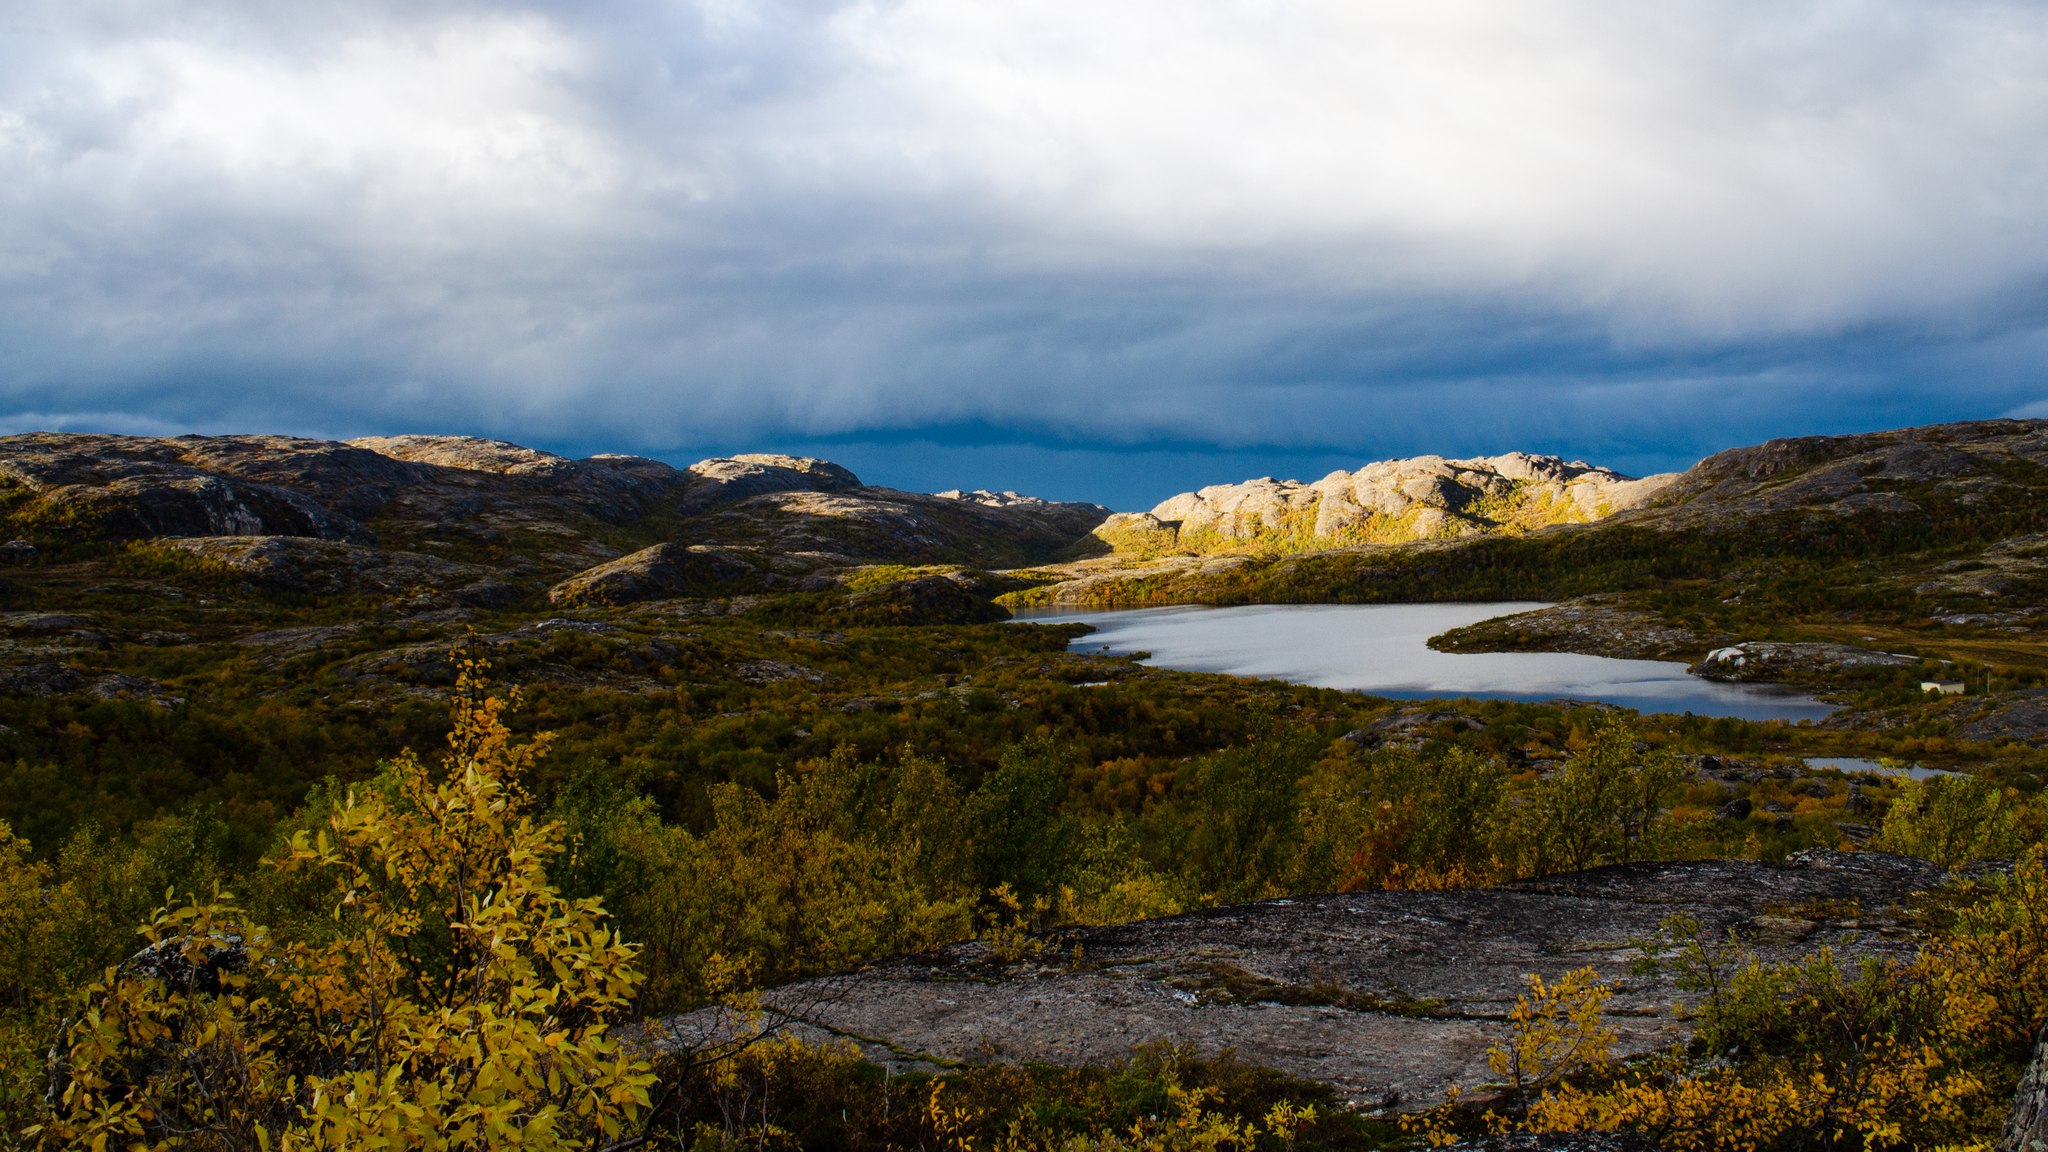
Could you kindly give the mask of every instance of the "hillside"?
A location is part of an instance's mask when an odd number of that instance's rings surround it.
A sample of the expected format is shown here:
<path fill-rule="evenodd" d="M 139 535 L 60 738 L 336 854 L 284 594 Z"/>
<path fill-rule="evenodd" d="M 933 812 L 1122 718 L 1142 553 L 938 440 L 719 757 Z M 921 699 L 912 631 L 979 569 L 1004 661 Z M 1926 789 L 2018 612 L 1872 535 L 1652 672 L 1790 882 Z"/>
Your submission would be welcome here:
<path fill-rule="evenodd" d="M 1795 438 L 1717 453 L 1648 494 L 1641 504 L 1588 524 L 1551 526 L 1513 537 L 1493 535 L 1317 550 L 1287 555 L 1115 556 L 1045 568 L 1039 586 L 1007 598 L 1018 604 L 1116 605 L 1530 599 L 1572 602 L 1552 614 L 1477 626 L 1444 639 L 1455 650 L 1522 648 L 1699 660 L 1713 649 L 1741 642 L 1782 641 L 1916 646 L 1959 661 L 2003 666 L 2016 676 L 2048 672 L 2044 604 L 2048 604 L 2048 422 L 2008 420 L 1946 425 L 1849 436 Z"/>
<path fill-rule="evenodd" d="M 1354 472 L 1336 471 L 1313 483 L 1265 478 L 1207 487 L 1167 499 L 1148 512 L 1111 515 L 1094 533 L 1117 552 L 1136 556 L 1294 553 L 1373 544 L 1386 545 L 1490 535 L 1516 535 L 1553 525 L 1589 523 L 1644 504 L 1675 477 L 1667 475 L 1636 479 L 1580 462 L 1518 453 L 1459 461 L 1430 456 L 1374 462 Z"/>
<path fill-rule="evenodd" d="M 420 587 L 469 601 L 533 596 L 574 575 L 659 543 L 687 550 L 686 572 L 667 582 L 646 579 L 617 594 L 648 598 L 690 591 L 728 594 L 832 586 L 831 573 L 873 562 L 1014 567 L 1043 560 L 1078 541 L 1108 513 L 1097 506 L 1019 498 L 998 504 L 866 486 L 848 470 L 816 459 L 762 455 L 706 460 L 682 469 L 644 458 L 608 454 L 573 460 L 501 442 L 458 437 L 398 436 L 339 443 L 270 436 L 154 438 L 39 434 L 0 438 L 0 512 L 17 557 L 81 558 L 147 540 L 273 586 L 331 593 Z"/>

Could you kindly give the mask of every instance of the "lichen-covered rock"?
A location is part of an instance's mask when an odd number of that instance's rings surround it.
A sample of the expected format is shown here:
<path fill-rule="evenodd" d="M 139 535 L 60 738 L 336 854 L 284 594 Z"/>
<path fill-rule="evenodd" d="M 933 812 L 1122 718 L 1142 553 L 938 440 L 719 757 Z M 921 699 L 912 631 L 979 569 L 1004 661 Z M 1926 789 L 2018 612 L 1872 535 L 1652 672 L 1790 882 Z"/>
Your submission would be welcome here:
<path fill-rule="evenodd" d="M 76 670 L 62 664 L 42 662 L 22 664 L 10 667 L 0 667 L 0 694 L 21 697 L 47 697 L 66 694 L 82 690 L 87 678 Z"/>
<path fill-rule="evenodd" d="M 390 477 L 383 466 L 402 467 L 369 453 L 323 442 L 281 437 L 184 437 L 170 439 L 68 434 L 31 434 L 0 438 L 0 481 L 25 490 L 34 501 L 15 518 L 46 526 L 53 537 L 84 534 L 113 539 L 199 535 L 284 535 L 347 539 L 368 538 L 352 513 L 375 503 L 373 490 Z M 292 482 L 316 474 L 353 499 L 322 503 Z"/>
<path fill-rule="evenodd" d="M 1728 526 L 1781 512 L 1826 519 L 1866 514 L 1905 515 L 1921 512 L 1929 500 L 1968 505 L 2036 497 L 2025 478 L 2026 470 L 2048 463 L 2048 420 L 1994 420 L 1937 425 L 1866 434 L 1788 438 L 1714 454 L 1681 475 L 1623 520 L 1668 530 Z"/>
<path fill-rule="evenodd" d="M 279 536 L 178 537 L 159 541 L 151 547 L 201 558 L 271 590 L 320 594 L 363 593 L 392 594 L 423 589 L 447 590 L 489 583 L 490 571 L 480 566 L 456 563 L 425 554 L 377 549 L 343 542 Z"/>
<path fill-rule="evenodd" d="M 1148 522 L 1120 517 L 1097 533 L 1114 547 L 1143 550 L 1156 545 L 1153 526 L 1173 532 L 1175 548 L 1195 553 L 1249 547 L 1286 551 L 1530 531 L 1551 525 L 1587 523 L 1642 504 L 1675 477 L 1668 475 L 1637 479 L 1580 462 L 1516 452 L 1497 457 L 1455 460 L 1433 455 L 1371 463 L 1354 472 L 1337 471 L 1313 483 L 1267 477 L 1180 494 L 1151 509 Z"/>
<path fill-rule="evenodd" d="M 770 454 L 744 454 L 733 457 L 701 461 L 687 469 L 689 482 L 681 500 L 685 508 L 698 508 L 764 494 L 794 491 L 838 492 L 861 488 L 861 481 L 849 470 L 821 459 Z"/>
<path fill-rule="evenodd" d="M 660 461 L 630 455 L 600 454 L 576 460 L 506 442 L 473 437 L 405 435 L 356 439 L 348 444 L 430 467 L 428 475 L 442 487 L 478 491 L 473 481 L 467 484 L 449 473 L 505 478 L 515 485 L 497 488 L 498 500 L 512 504 L 553 503 L 614 523 L 630 521 L 645 513 L 656 500 L 689 485 L 686 473 Z"/>
<path fill-rule="evenodd" d="M 580 572 L 549 589 L 549 602 L 562 606 L 617 605 L 688 596 L 727 595 L 762 582 L 762 575 L 758 569 L 715 548 L 662 543 Z"/>
<path fill-rule="evenodd" d="M 1678 993 L 1669 976 L 1638 973 L 1639 946 L 1673 913 L 1684 911 L 1714 935 L 1740 930 L 1766 960 L 1783 960 L 1829 945 L 1843 959 L 1911 957 L 1918 945 L 1908 897 L 1946 882 L 1945 870 L 1926 862 L 1877 854 L 1809 851 L 1778 864 L 1742 860 L 1624 865 L 1476 890 L 1359 892 L 1272 900 L 1117 926 L 1078 929 L 1010 961 L 975 942 L 772 990 L 762 1003 L 816 1033 L 848 1039 L 879 1063 L 902 1070 L 988 1058 L 1072 1065 L 1113 1061 L 1150 1042 L 1186 1044 L 1210 1055 L 1231 1048 L 1245 1060 L 1330 1084 L 1353 1106 L 1413 1112 L 1439 1102 L 1449 1085 L 1487 1083 L 1486 1048 L 1504 1037 L 1503 1019 L 1533 971 L 1550 978 L 1583 966 L 1617 985 L 1605 1011 L 1624 1055 L 1653 1051 L 1682 1038 L 1684 1023 L 1668 1011 Z M 715 1009 L 657 1024 L 653 1038 L 702 1036 L 719 1025 Z"/>
<path fill-rule="evenodd" d="M 567 470 L 574 463 L 568 458 L 502 441 L 463 436 L 423 435 L 399 435 L 395 436 L 357 438 L 346 443 L 392 458 L 465 470 L 510 475 L 555 475 Z"/>
<path fill-rule="evenodd" d="M 34 434 L 0 438 L 0 539 L 13 539 L 0 560 L 43 560 L 44 548 L 64 557 L 147 538 L 304 537 L 386 546 L 420 556 L 443 548 L 466 559 L 488 555 L 499 586 L 557 582 L 654 539 L 716 550 L 737 562 L 793 581 L 864 563 L 963 563 L 992 568 L 1045 562 L 1080 543 L 1108 512 L 1095 505 L 1043 501 L 1013 494 L 972 494 L 951 498 L 865 486 L 850 470 L 815 458 L 752 453 L 700 462 L 685 471 L 655 460 L 607 453 L 575 460 L 501 441 L 459 436 L 377 436 L 344 443 L 272 436 L 147 437 Z M 694 562 L 694 575 L 717 579 L 736 574 L 730 567 Z M 285 566 L 265 563 L 264 576 L 286 579 Z"/>
<path fill-rule="evenodd" d="M 965 501 L 990 507 L 1016 507 L 1049 506 L 1059 503 L 1007 490 L 996 492 L 985 490 L 964 490 L 954 489 L 933 493 L 939 498 Z"/>
<path fill-rule="evenodd" d="M 705 537 L 742 543 L 774 556 L 812 558 L 818 567 L 847 567 L 868 563 L 930 564 L 957 563 L 985 568 L 1022 566 L 1043 561 L 1084 539 L 1109 513 L 1097 505 L 1057 502 L 1026 502 L 997 506 L 875 487 L 833 491 L 789 490 L 770 492 L 715 506 L 698 522 Z"/>
<path fill-rule="evenodd" d="M 1670 660 L 1695 658 L 1704 651 L 1729 644 L 1735 637 L 1722 635 L 1704 636 L 1645 611 L 1588 599 L 1578 599 L 1530 611 L 1489 619 L 1430 638 L 1429 646 L 1440 651 L 1466 653 L 1518 651 L 1568 652 L 1628 659 Z"/>
<path fill-rule="evenodd" d="M 86 694 L 105 700 L 127 699 L 165 708 L 176 708 L 185 701 L 154 681 L 117 672 L 86 672 L 54 661 L 0 665 L 0 694 L 23 697 L 51 697 L 75 694 Z"/>
<path fill-rule="evenodd" d="M 1833 679 L 1844 673 L 1871 668 L 1912 666 L 1920 662 L 1916 657 L 1837 644 L 1800 642 L 1744 642 L 1714 649 L 1687 670 L 1693 674 L 1712 680 L 1754 682 L 1815 681 Z"/>
<path fill-rule="evenodd" d="M 1948 710 L 1951 715 L 1962 713 L 1967 716 L 1957 727 L 1957 735 L 1967 740 L 1989 743 L 2018 743 L 2039 747 L 2048 744 L 2048 689 L 2027 689 L 1979 699 L 1971 704 L 1955 703 Z"/>

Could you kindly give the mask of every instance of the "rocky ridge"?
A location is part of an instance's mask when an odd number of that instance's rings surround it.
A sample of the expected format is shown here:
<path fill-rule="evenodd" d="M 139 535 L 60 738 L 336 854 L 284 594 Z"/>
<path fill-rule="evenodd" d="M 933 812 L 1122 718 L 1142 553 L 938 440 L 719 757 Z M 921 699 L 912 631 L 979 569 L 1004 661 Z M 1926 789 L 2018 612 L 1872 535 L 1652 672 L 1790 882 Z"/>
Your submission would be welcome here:
<path fill-rule="evenodd" d="M 1674 474 L 1637 479 L 1578 461 L 1516 452 L 1494 457 L 1456 460 L 1431 455 L 1371 463 L 1354 472 L 1335 471 L 1315 483 L 1265 478 L 1208 487 L 1174 496 L 1147 512 L 1113 515 L 1096 533 L 1119 551 L 1208 553 L 1260 546 L 1285 551 L 1523 532 L 1552 525 L 1588 523 L 1641 505 L 1676 478 Z"/>
<path fill-rule="evenodd" d="M 702 461 L 684 469 L 641 457 L 608 454 L 572 459 L 501 441 L 453 436 L 393 436 L 338 442 L 274 436 L 150 437 L 45 433 L 0 438 L 0 505 L 15 562 L 43 562 L 134 541 L 193 558 L 279 591 L 389 594 L 404 587 L 464 593 L 471 602 L 500 600 L 568 582 L 556 599 L 620 603 L 639 596 L 716 595 L 830 585 L 833 573 L 872 563 L 1018 565 L 1043 561 L 1085 539 L 1108 512 L 1095 505 L 1041 501 L 1009 494 L 926 495 L 870 486 L 842 466 L 811 458 L 754 453 Z"/>
<path fill-rule="evenodd" d="M 1993 420 L 1927 426 L 1861 434 L 1788 438 L 1716 453 L 1674 478 L 1640 507 L 1615 519 L 1669 530 L 1721 526 L 1732 518 L 1750 518 L 1788 512 L 1816 518 L 1841 518 L 1869 513 L 1914 514 L 1936 500 L 1964 507 L 2026 497 L 2048 476 L 2048 420 Z"/>

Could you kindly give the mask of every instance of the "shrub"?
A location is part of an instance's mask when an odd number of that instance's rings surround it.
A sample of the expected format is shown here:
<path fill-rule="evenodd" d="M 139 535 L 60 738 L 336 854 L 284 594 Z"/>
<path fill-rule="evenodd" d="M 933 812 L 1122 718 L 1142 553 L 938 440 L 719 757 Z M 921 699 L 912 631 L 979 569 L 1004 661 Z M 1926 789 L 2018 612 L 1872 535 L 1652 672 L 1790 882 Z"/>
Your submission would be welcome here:
<path fill-rule="evenodd" d="M 45 1147 L 241 1149 L 583 1147 L 618 1137 L 648 1103 L 649 1067 L 622 1055 L 607 1031 L 638 984 L 632 949 L 608 929 L 598 900 L 566 900 L 547 882 L 546 865 L 559 850 L 558 828 L 527 817 L 519 777 L 544 750 L 545 740 L 516 744 L 502 719 L 508 704 L 484 694 L 481 663 L 463 662 L 444 771 L 434 774 L 407 752 L 371 786 L 347 793 L 315 836 L 300 832 L 273 868 L 306 874 L 327 891 L 328 921 L 295 938 L 275 938 L 223 893 L 160 911 L 144 931 L 150 946 L 94 984 L 60 1040 L 55 1078 L 61 1089 L 50 1115 L 29 1133 Z"/>

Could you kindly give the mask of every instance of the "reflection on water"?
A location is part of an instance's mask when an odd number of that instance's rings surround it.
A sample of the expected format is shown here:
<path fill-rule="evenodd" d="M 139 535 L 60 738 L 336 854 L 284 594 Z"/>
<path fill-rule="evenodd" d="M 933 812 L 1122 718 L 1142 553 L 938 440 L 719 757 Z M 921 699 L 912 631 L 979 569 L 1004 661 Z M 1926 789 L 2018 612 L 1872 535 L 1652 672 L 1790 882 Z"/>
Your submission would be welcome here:
<path fill-rule="evenodd" d="M 1816 719 L 1828 715 L 1830 707 L 1808 696 L 1764 686 L 1725 684 L 1690 677 L 1679 663 L 1552 653 L 1445 654 L 1427 648 L 1428 637 L 1485 619 L 1543 606 L 1531 602 L 1376 605 L 1264 605 L 1224 608 L 1193 607 L 1019 614 L 1030 623 L 1081 621 L 1097 629 L 1072 643 L 1074 651 L 1149 652 L 1148 663 L 1167 668 L 1260 677 L 1402 698 L 1471 697 L 1542 700 L 1564 697 L 1605 701 L 1648 712 L 1681 712 L 1752 719 Z"/>
<path fill-rule="evenodd" d="M 1846 757 L 1808 757 L 1804 762 L 1807 767 L 1817 769 L 1835 769 L 1846 773 L 1867 772 L 1895 776 L 1905 776 L 1915 780 L 1922 780 L 1959 774 L 1947 770 L 1928 768 L 1917 765 L 1889 765 L 1883 762 L 1864 758 Z"/>

